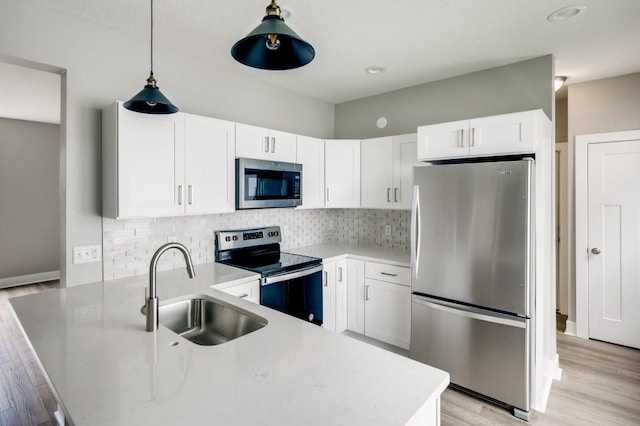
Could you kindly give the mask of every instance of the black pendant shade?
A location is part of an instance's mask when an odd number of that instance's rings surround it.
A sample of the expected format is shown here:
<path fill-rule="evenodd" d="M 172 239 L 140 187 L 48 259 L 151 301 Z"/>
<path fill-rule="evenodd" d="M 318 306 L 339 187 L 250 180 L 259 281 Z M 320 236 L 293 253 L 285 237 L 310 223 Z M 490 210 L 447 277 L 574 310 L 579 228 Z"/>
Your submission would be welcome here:
<path fill-rule="evenodd" d="M 162 94 L 156 84 L 155 78 L 153 74 L 153 0 L 151 0 L 151 6 L 151 68 L 150 75 L 144 88 L 129 100 L 122 105 L 127 109 L 135 112 L 151 114 L 171 114 L 179 111 L 178 107 L 171 103 L 169 99 Z"/>
<path fill-rule="evenodd" d="M 269 70 L 286 70 L 301 67 L 311 62 L 315 56 L 315 51 L 313 47 L 301 38 L 285 24 L 284 20 L 280 15 L 280 8 L 272 1 L 267 8 L 267 14 L 256 28 L 244 38 L 234 44 L 231 50 L 231 55 L 242 64 L 255 68 Z"/>

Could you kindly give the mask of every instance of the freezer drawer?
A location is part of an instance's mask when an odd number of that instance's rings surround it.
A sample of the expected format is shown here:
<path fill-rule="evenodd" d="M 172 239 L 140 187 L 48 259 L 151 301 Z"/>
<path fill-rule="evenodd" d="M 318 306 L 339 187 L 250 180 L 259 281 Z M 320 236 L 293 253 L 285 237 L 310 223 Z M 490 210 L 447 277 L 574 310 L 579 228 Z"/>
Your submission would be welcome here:
<path fill-rule="evenodd" d="M 412 295 L 412 315 L 410 349 L 410 358 L 449 372 L 452 383 L 502 402 L 526 412 L 530 412 L 530 320 L 509 316 L 420 296 Z"/>

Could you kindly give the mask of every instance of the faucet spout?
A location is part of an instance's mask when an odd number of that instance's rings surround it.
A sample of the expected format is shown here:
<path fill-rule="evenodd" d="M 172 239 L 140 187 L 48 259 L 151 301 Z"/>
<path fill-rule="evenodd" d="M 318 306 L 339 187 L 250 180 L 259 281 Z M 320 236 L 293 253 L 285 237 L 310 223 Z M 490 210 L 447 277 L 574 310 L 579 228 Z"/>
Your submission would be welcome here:
<path fill-rule="evenodd" d="M 158 314 L 159 302 L 157 295 L 157 286 L 156 282 L 157 270 L 157 265 L 162 254 L 171 249 L 177 249 L 182 253 L 185 261 L 188 274 L 190 278 L 195 278 L 195 271 L 190 253 L 184 245 L 176 242 L 170 242 L 159 247 L 153 255 L 150 263 L 149 276 L 149 287 L 145 305 L 146 313 L 146 330 L 150 332 L 158 330 L 159 318 Z"/>

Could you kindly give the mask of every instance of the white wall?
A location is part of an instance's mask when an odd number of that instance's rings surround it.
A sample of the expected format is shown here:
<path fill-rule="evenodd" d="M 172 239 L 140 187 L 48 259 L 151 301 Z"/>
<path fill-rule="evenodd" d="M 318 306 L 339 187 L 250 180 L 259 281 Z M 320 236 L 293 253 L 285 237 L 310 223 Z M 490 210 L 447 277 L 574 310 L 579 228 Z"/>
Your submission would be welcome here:
<path fill-rule="evenodd" d="M 9 282 L 13 285 L 29 280 L 28 276 L 59 271 L 59 225 L 58 203 L 59 125 L 0 118 L 0 282 Z"/>
<path fill-rule="evenodd" d="M 126 100 L 141 89 L 148 74 L 149 43 L 147 39 L 138 39 L 51 9 L 45 2 L 36 0 L 3 0 L 0 16 L 0 59 L 10 62 L 22 59 L 52 66 L 51 70 L 63 73 L 62 84 L 62 106 L 61 179 L 62 196 L 61 217 L 63 233 L 61 237 L 64 262 L 61 266 L 63 285 L 70 286 L 100 280 L 102 276 L 102 263 L 93 263 L 74 266 L 71 262 L 72 246 L 102 243 L 100 129 L 100 109 L 118 99 Z M 334 136 L 334 106 L 243 76 L 200 59 L 184 55 L 155 42 L 154 51 L 156 76 L 162 92 L 184 111 L 259 125 L 268 125 L 273 128 L 325 138 Z"/>
<path fill-rule="evenodd" d="M 632 74 L 577 84 L 568 85 L 568 125 L 569 163 L 569 233 L 570 250 L 569 257 L 569 321 L 575 321 L 576 317 L 575 268 L 575 227 L 574 223 L 575 213 L 575 148 L 575 136 L 587 134 L 640 129 L 640 73 Z"/>

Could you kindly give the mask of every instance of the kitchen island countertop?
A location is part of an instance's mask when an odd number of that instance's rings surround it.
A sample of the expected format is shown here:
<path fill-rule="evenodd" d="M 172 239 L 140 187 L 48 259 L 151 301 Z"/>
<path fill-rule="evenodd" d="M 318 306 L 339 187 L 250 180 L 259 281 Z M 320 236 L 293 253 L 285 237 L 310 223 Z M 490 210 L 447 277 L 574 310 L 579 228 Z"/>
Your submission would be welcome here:
<path fill-rule="evenodd" d="M 149 277 L 135 277 L 90 284 L 10 299 L 17 317 L 41 364 L 70 424 L 80 425 L 199 424 L 269 425 L 338 424 L 390 425 L 431 422 L 441 394 L 449 383 L 449 375 L 442 371 L 232 296 L 212 288 L 257 280 L 259 275 L 223 265 L 211 263 L 196 265 L 196 278 L 188 279 L 185 269 L 157 273 L 159 304 L 198 294 L 206 294 L 266 318 L 267 326 L 235 340 L 216 346 L 199 346 L 180 337 L 163 326 L 155 333 L 145 332 L 145 320 L 140 311 Z"/>

